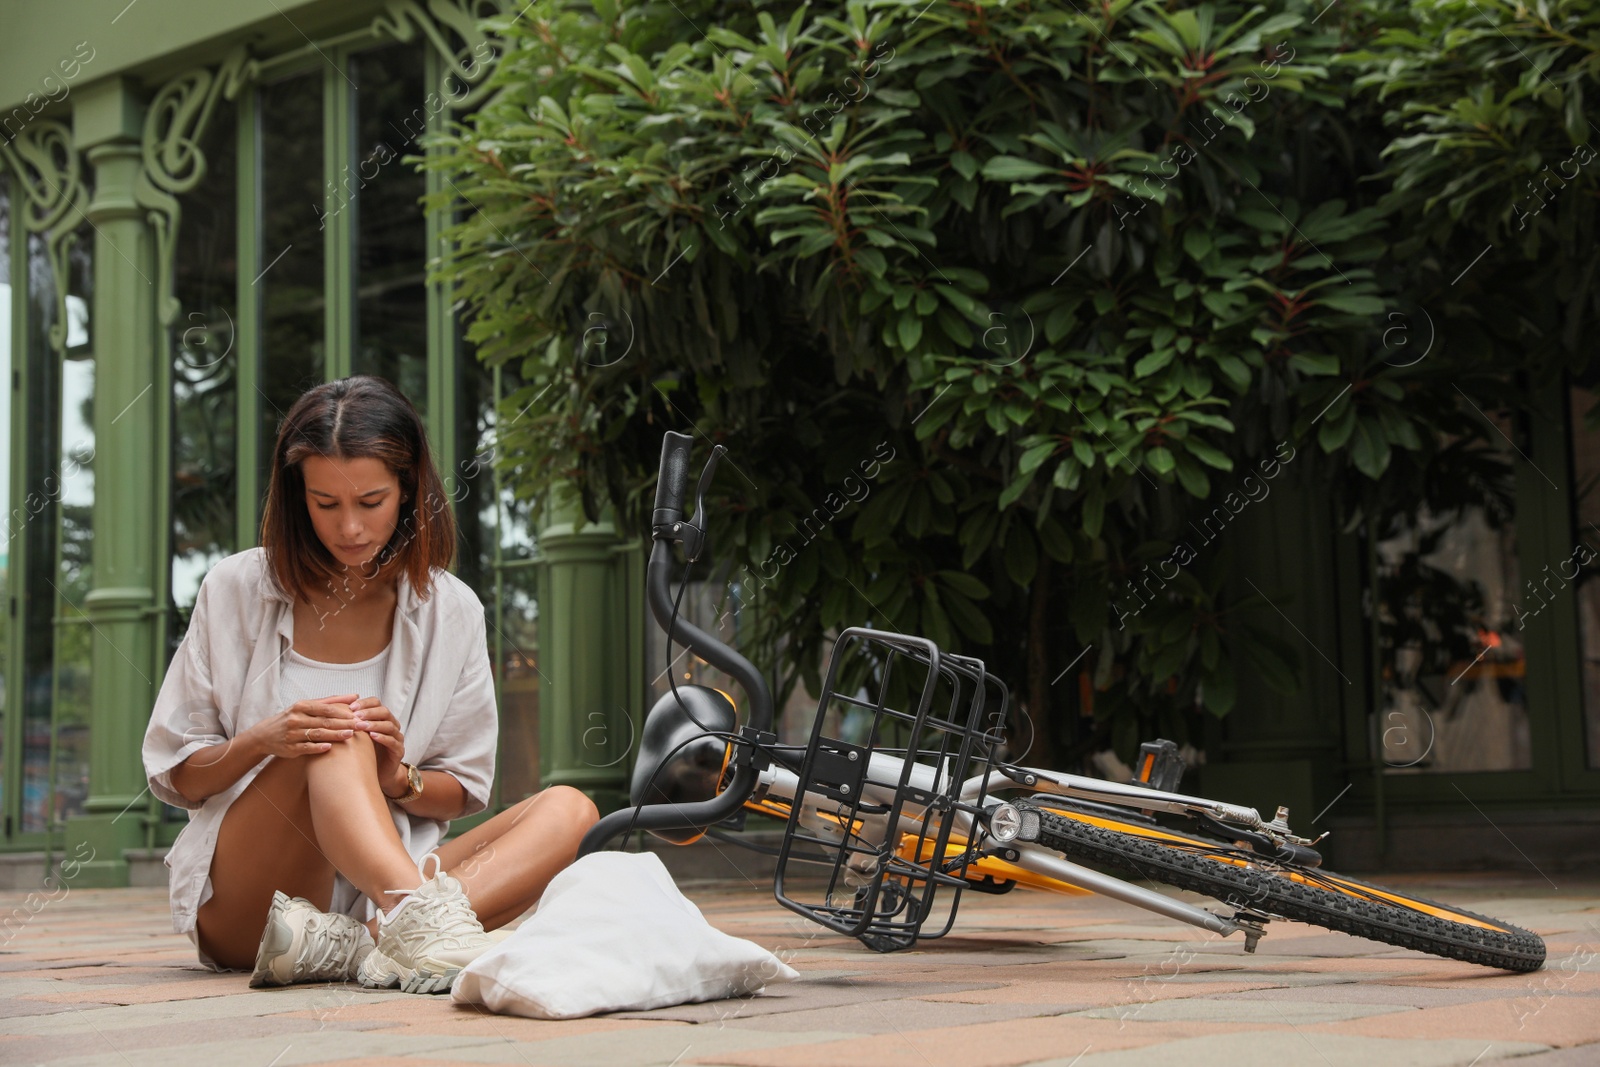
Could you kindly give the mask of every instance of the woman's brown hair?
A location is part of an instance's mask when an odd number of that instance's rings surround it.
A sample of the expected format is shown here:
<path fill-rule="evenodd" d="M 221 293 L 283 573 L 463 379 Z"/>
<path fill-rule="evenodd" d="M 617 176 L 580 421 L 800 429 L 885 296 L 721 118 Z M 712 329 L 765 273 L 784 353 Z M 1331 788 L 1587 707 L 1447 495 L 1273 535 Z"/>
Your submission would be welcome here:
<path fill-rule="evenodd" d="M 333 588 L 334 579 L 342 579 L 341 567 L 315 533 L 305 501 L 306 490 L 301 463 L 312 455 L 341 460 L 372 458 L 382 461 L 398 476 L 402 497 L 395 532 L 374 558 L 378 570 L 367 578 L 405 574 L 417 595 L 425 600 L 431 592 L 431 568 L 447 568 L 453 560 L 456 546 L 456 526 L 429 447 L 424 423 L 413 405 L 394 385 L 378 377 L 359 375 L 320 384 L 302 395 L 285 417 L 278 431 L 260 538 L 276 583 L 289 595 L 308 601 L 311 588 Z"/>

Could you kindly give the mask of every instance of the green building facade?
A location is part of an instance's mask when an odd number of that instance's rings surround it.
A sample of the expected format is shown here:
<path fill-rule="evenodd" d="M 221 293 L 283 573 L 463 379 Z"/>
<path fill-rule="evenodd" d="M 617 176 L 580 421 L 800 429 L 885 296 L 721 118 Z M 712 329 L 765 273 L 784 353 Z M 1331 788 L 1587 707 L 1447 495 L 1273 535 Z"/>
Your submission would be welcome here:
<path fill-rule="evenodd" d="M 498 415 L 533 399 L 511 368 L 485 369 L 464 339 L 449 294 L 426 278 L 448 218 L 416 207 L 424 193 L 448 193 L 447 178 L 409 164 L 423 135 L 474 106 L 499 50 L 480 18 L 527 13 L 489 0 L 232 0 L 86 0 L 69 8 L 0 0 L 0 351 L 12 370 L 1 500 L 7 517 L 0 729 L 0 851 L 26 855 L 95 850 L 78 883 L 116 885 L 173 839 L 184 818 L 145 792 L 138 748 L 157 687 L 207 567 L 255 543 L 271 445 L 279 417 L 308 385 L 358 372 L 394 380 L 423 411 L 462 533 L 457 570 L 485 601 L 502 712 L 497 804 L 562 781 L 617 801 L 648 685 L 640 539 L 556 501 L 538 531 L 489 463 Z M 1296 699 L 1243 680 L 1237 710 L 1208 737 L 1200 788 L 1259 805 L 1290 803 L 1300 823 L 1334 829 L 1343 863 L 1521 864 L 1505 847 L 1509 833 L 1538 868 L 1600 860 L 1600 603 L 1592 589 L 1546 583 L 1538 613 L 1523 611 L 1529 588 L 1571 557 L 1600 505 L 1585 496 L 1600 448 L 1581 427 L 1585 382 L 1546 391 L 1542 413 L 1505 432 L 1518 457 L 1514 516 L 1414 531 L 1414 545 L 1338 530 L 1322 487 L 1289 469 L 1268 498 L 1222 517 L 1246 582 L 1256 584 L 1303 642 L 1309 684 Z M 1490 604 L 1483 655 L 1455 679 L 1409 668 L 1367 606 L 1428 611 L 1402 590 L 1410 557 L 1479 583 Z"/>
<path fill-rule="evenodd" d="M 425 277 L 446 218 L 416 205 L 438 183 L 405 162 L 422 136 L 472 104 L 498 53 L 477 22 L 493 5 L 440 3 L 211 4 L 149 0 L 62 10 L 14 2 L 0 7 L 3 116 L 0 126 L 0 348 L 11 368 L 8 441 L 4 719 L 0 734 L 1 848 L 31 854 L 95 851 L 78 884 L 126 884 L 130 860 L 158 854 L 182 826 L 183 813 L 153 801 L 138 756 L 148 712 L 203 575 L 215 560 L 258 543 L 260 510 L 277 422 L 299 394 L 317 382 L 364 372 L 394 380 L 423 412 L 461 532 L 456 570 L 484 599 L 502 712 L 497 807 L 561 781 L 617 798 L 632 715 L 643 702 L 639 542 L 554 506 L 538 532 L 493 470 L 497 402 L 519 390 L 514 371 L 485 368 L 466 347 L 448 296 Z"/>

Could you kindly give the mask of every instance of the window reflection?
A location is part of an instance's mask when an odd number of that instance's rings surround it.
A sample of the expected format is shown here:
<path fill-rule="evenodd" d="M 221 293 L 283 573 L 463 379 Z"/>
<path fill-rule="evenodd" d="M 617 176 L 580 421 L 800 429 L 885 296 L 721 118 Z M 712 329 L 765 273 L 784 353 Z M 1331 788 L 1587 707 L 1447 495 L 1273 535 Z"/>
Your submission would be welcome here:
<path fill-rule="evenodd" d="M 42 235 L 28 234 L 26 249 L 27 313 L 24 356 L 28 365 L 23 410 L 31 413 L 24 476 L 24 496 L 13 527 L 13 544 L 20 541 L 28 565 L 19 574 L 18 634 L 23 643 L 20 771 L 22 792 L 20 829 L 24 834 L 45 831 L 49 808 L 49 758 L 54 645 L 55 497 L 59 489 L 56 454 L 60 416 L 58 359 L 48 339 L 57 314 L 53 272 Z"/>
<path fill-rule="evenodd" d="M 498 646 L 501 687 L 500 775 L 502 804 L 509 804 L 540 790 L 540 752 L 539 735 L 540 679 L 538 662 L 538 610 L 535 569 L 529 566 L 504 569 L 500 589 L 498 633 L 490 629 L 491 646 Z"/>
<path fill-rule="evenodd" d="M 91 584 L 95 369 L 91 341 L 93 231 L 85 224 L 67 241 L 67 322 L 65 359 L 51 347 L 48 334 L 59 313 L 54 275 L 43 236 L 30 233 L 27 245 L 28 318 L 26 336 L 28 368 L 24 409 L 30 416 L 23 508 L 12 510 L 11 544 L 21 541 L 28 561 L 19 599 L 19 632 L 24 639 L 21 741 L 22 810 L 18 828 L 24 833 L 46 832 L 69 815 L 81 813 L 88 793 L 89 687 L 92 631 L 83 609 Z"/>
<path fill-rule="evenodd" d="M 508 804 L 540 790 L 540 705 L 539 610 L 531 504 L 517 498 L 510 486 L 497 477 L 487 484 L 495 488 L 483 501 L 485 517 L 498 540 L 494 614 L 488 637 L 499 668 L 501 699 L 500 773 L 502 803 Z M 491 403 L 484 408 L 483 468 L 491 472 L 497 457 L 496 436 L 500 408 Z M 501 367 L 492 374 L 498 387 L 488 395 L 505 399 L 521 387 L 520 379 L 510 367 Z M 473 364 L 479 364 L 474 355 L 467 355 Z"/>
<path fill-rule="evenodd" d="M 418 201 L 425 192 L 425 177 L 401 159 L 422 152 L 413 139 L 422 128 L 410 120 L 424 103 L 423 57 L 419 45 L 397 44 L 361 52 L 350 65 L 356 90 L 356 138 L 354 158 L 346 163 L 335 202 L 352 204 L 356 219 L 357 277 L 356 342 L 352 362 L 353 373 L 377 375 L 394 383 L 425 413 L 427 397 L 427 305 L 425 283 L 427 252 L 425 215 Z"/>
<path fill-rule="evenodd" d="M 8 753 L 6 741 L 11 710 L 9 701 L 10 655 L 12 636 L 12 617 L 9 610 L 3 610 L 9 603 L 12 587 L 10 576 L 13 538 L 18 520 L 13 514 L 9 499 L 11 446 L 10 397 L 0 408 L 0 491 L 0 513 L 7 517 L 0 531 L 0 807 L 4 807 L 9 794 L 6 770 Z M 11 332 L 12 289 L 11 282 L 11 222 L 10 185 L 6 175 L 0 173 L 0 368 L 12 369 Z"/>
<path fill-rule="evenodd" d="M 1590 412 L 1595 411 L 1600 398 L 1592 384 L 1572 386 L 1569 397 L 1571 437 L 1573 453 L 1573 555 L 1558 565 L 1559 576 L 1572 578 L 1578 611 L 1585 743 L 1588 768 L 1600 769 L 1600 581 L 1595 580 L 1600 571 L 1600 429 L 1590 423 Z"/>
<path fill-rule="evenodd" d="M 1448 442 L 1435 461 L 1433 485 L 1451 487 L 1435 495 L 1444 502 L 1424 503 L 1390 522 L 1388 535 L 1377 543 L 1377 584 L 1384 695 L 1374 742 L 1388 773 L 1518 770 L 1532 767 L 1525 685 L 1526 662 L 1519 617 L 1520 585 L 1510 467 L 1492 451 L 1463 441 Z M 1477 487 L 1463 497 L 1461 486 Z"/>
<path fill-rule="evenodd" d="M 70 349 L 62 367 L 60 482 L 60 560 L 57 581 L 60 599 L 56 654 L 54 803 L 52 818 L 58 822 L 70 814 L 82 813 L 88 793 L 91 656 L 92 629 L 86 613 L 86 599 L 92 585 L 92 514 L 94 495 L 94 447 L 93 410 L 96 366 L 91 352 Z M 82 265 L 74 262 L 74 275 L 86 265 L 86 256 Z"/>
<path fill-rule="evenodd" d="M 279 422 L 302 393 L 323 380 L 325 367 L 324 222 L 322 71 L 318 69 L 263 86 L 259 91 L 260 238 L 254 290 L 259 293 L 261 329 L 261 424 L 258 430 L 258 485 L 264 495 Z"/>
<path fill-rule="evenodd" d="M 201 580 L 212 565 L 235 550 L 237 429 L 236 272 L 236 110 L 222 106 L 213 117 L 201 146 L 208 168 L 207 179 L 182 198 L 182 218 L 174 261 L 174 292 L 181 310 L 168 335 L 172 371 L 171 600 L 173 611 L 168 630 L 168 656 L 182 639 Z"/>
<path fill-rule="evenodd" d="M 492 446 L 494 422 L 494 372 L 479 361 L 472 346 L 463 341 L 454 365 L 456 409 L 454 452 L 456 458 L 455 469 L 441 472 L 446 491 L 454 502 L 458 531 L 457 574 L 480 593 L 486 604 L 490 603 L 494 578 L 496 509 Z"/>

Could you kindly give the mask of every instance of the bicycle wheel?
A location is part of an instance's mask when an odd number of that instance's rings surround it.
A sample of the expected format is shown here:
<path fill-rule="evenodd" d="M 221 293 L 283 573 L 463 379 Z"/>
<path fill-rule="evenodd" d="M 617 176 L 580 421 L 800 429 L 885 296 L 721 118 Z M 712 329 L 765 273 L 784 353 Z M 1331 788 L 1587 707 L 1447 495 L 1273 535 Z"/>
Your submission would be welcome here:
<path fill-rule="evenodd" d="M 1541 938 L 1530 932 L 1485 916 L 1313 868 L 1275 863 L 1236 845 L 1166 829 L 1151 821 L 1077 809 L 1054 798 L 1047 802 L 1034 798 L 1042 820 L 1038 843 L 1076 861 L 1123 870 L 1182 889 L 1192 890 L 1258 914 L 1304 922 L 1388 944 L 1520 973 L 1539 970 L 1547 952 Z"/>

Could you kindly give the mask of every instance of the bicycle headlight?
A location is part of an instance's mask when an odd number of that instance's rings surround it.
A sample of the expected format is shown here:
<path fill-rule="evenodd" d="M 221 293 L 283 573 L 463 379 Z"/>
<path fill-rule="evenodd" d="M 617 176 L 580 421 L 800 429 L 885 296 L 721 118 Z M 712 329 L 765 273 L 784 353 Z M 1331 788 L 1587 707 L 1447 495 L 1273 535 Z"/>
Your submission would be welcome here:
<path fill-rule="evenodd" d="M 1022 827 L 1022 816 L 1020 811 L 1014 804 L 1002 803 L 990 813 L 989 826 L 990 835 L 999 843 L 1008 844 L 1017 839 Z"/>
<path fill-rule="evenodd" d="M 1037 810 L 1007 802 L 999 805 L 989 812 L 989 834 L 998 844 L 1009 844 L 1020 841 L 1037 841 L 1041 826 L 1041 820 Z"/>

